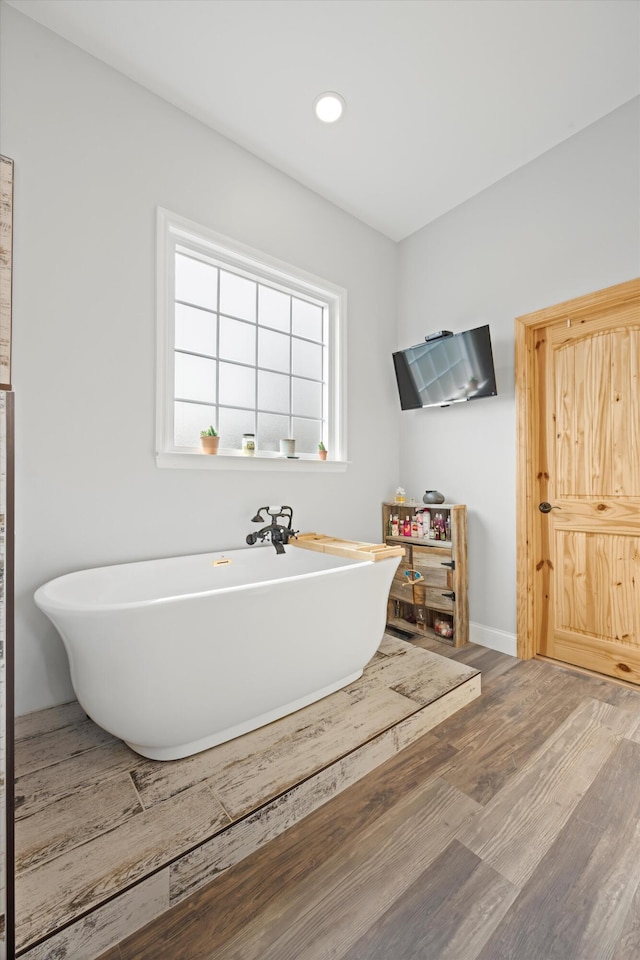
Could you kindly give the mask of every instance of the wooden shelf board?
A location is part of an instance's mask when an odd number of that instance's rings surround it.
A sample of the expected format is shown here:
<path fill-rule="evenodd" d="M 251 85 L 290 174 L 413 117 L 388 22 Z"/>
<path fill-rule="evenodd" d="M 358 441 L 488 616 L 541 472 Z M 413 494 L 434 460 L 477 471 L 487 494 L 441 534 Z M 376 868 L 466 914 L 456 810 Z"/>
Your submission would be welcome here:
<path fill-rule="evenodd" d="M 401 537 L 386 536 L 385 539 L 387 542 L 398 543 L 407 543 L 420 546 L 438 547 L 444 549 L 452 549 L 452 541 L 444 540 L 440 540 L 425 538 Z"/>
<path fill-rule="evenodd" d="M 454 646 L 454 637 L 446 638 L 437 633 L 433 628 L 427 626 L 425 630 L 418 628 L 416 623 L 413 623 L 402 618 L 392 618 L 387 620 L 387 626 L 397 629 L 415 636 L 426 637 L 437 640 L 450 646 Z"/>

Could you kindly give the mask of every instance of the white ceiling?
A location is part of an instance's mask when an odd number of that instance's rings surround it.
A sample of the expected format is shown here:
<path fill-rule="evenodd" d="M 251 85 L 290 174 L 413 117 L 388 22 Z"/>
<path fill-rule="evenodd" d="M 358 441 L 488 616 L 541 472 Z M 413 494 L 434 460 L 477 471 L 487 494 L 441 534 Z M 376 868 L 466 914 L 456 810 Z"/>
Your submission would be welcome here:
<path fill-rule="evenodd" d="M 11 5 L 166 99 L 393 239 L 400 240 L 640 93 L 640 0 L 7 0 Z M 324 90 L 337 90 L 348 102 L 345 116 L 335 125 L 321 124 L 312 114 L 313 99 Z"/>

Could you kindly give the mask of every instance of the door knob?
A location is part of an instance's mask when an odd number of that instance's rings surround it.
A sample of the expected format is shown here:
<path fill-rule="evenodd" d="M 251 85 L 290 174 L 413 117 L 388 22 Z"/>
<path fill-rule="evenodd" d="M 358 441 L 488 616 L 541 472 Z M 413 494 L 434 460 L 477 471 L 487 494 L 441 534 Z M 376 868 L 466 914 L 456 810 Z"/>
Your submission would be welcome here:
<path fill-rule="evenodd" d="M 552 506 L 548 501 L 544 501 L 539 504 L 539 508 L 540 512 L 547 514 L 553 509 L 560 509 L 560 506 Z"/>

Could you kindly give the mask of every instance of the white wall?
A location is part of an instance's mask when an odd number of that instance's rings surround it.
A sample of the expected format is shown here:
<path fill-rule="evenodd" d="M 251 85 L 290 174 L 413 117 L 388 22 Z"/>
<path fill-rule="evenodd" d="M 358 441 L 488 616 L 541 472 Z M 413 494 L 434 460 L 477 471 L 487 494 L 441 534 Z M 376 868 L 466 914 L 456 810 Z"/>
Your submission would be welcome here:
<path fill-rule="evenodd" d="M 469 505 L 469 564 L 471 639 L 515 653 L 516 612 L 514 322 L 516 316 L 635 277 L 640 273 L 640 99 L 635 99 L 400 243 L 398 347 L 419 342 L 429 332 L 444 329 L 456 331 L 487 323 L 491 327 L 499 396 L 449 407 L 406 412 L 401 415 L 400 477 L 409 492 L 439 489 L 454 501 Z"/>
<path fill-rule="evenodd" d="M 256 507 L 267 502 L 292 504 L 296 527 L 367 539 L 380 538 L 380 504 L 398 484 L 397 404 L 390 355 L 395 345 L 396 247 L 392 242 L 170 105 L 13 10 L 2 4 L 1 151 L 15 160 L 14 331 L 14 384 L 17 398 L 16 693 L 18 714 L 73 698 L 65 653 L 56 633 L 32 602 L 33 591 L 41 582 L 74 569 L 129 560 L 243 546 Z M 350 465 L 346 473 L 304 474 L 158 470 L 154 460 L 155 338 L 155 206 L 167 208 L 348 289 L 348 426 Z"/>

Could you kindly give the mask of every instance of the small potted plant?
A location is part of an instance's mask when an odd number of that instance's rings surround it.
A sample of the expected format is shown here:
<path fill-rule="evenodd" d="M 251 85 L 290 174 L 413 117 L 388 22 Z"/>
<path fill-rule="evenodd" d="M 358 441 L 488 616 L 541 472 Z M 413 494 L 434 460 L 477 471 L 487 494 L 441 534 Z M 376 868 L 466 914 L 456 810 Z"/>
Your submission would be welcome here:
<path fill-rule="evenodd" d="M 218 454 L 219 437 L 213 426 L 209 426 L 207 429 L 200 432 L 200 436 L 202 451 L 206 454 Z"/>
<path fill-rule="evenodd" d="M 326 460 L 327 456 L 327 451 L 324 444 L 321 440 L 318 445 L 318 455 L 321 460 Z"/>

